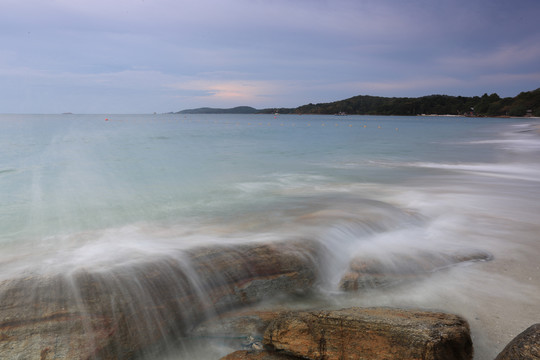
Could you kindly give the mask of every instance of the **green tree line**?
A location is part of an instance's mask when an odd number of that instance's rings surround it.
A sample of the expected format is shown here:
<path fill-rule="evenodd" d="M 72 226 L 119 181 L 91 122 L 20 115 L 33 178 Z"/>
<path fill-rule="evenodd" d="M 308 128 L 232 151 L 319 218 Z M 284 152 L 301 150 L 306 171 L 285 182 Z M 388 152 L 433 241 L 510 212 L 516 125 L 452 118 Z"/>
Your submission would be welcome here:
<path fill-rule="evenodd" d="M 383 97 L 364 95 L 355 96 L 348 99 L 328 103 L 308 104 L 293 108 L 268 109 L 260 110 L 261 113 L 271 113 L 275 111 L 282 113 L 307 114 L 337 114 L 341 113 L 353 115 L 416 115 L 421 114 L 479 116 L 525 116 L 529 114 L 533 116 L 540 116 L 540 88 L 533 91 L 523 92 L 514 97 L 501 98 L 498 94 L 494 93 L 490 95 L 486 94 L 479 96 L 471 97 L 440 95 L 432 95 L 415 98 L 401 97 Z"/>

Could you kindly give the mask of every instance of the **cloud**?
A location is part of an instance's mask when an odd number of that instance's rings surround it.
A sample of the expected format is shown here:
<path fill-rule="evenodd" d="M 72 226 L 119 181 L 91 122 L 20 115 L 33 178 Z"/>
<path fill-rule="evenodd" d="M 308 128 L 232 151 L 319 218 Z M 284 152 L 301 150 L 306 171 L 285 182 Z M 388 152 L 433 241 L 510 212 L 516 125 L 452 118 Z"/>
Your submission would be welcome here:
<path fill-rule="evenodd" d="M 256 80 L 222 79 L 215 79 L 210 78 L 202 78 L 185 79 L 179 82 L 169 84 L 165 85 L 172 90 L 181 92 L 180 98 L 193 101 L 199 104 L 204 104 L 214 106 L 235 106 L 240 104 L 244 105 L 261 106 L 276 106 L 275 98 L 283 96 L 283 90 L 286 89 L 292 92 L 299 87 L 288 81 Z"/>
<path fill-rule="evenodd" d="M 53 87 L 58 86 L 67 86 L 78 87 L 93 86 L 114 87 L 126 89 L 134 86 L 148 89 L 157 87 L 164 82 L 170 81 L 170 78 L 159 72 L 151 70 L 130 70 L 115 72 L 97 73 L 58 72 L 46 70 L 42 70 L 26 67 L 16 67 L 4 68 L 0 67 L 0 76 L 6 78 L 18 79 L 23 78 L 30 79 L 36 85 L 44 86 L 49 85 Z"/>
<path fill-rule="evenodd" d="M 11 90 L 0 90 L 0 110 L 14 107 L 18 100 L 11 93 L 24 94 L 28 101 L 18 107 L 25 112 L 61 108 L 69 99 L 73 107 L 89 108 L 89 103 L 117 108 L 123 110 L 172 111 L 182 107 L 251 105 L 256 107 L 295 106 L 310 102 L 332 101 L 362 93 L 395 96 L 425 95 L 430 93 L 495 91 L 501 94 L 532 86 L 540 69 L 540 35 L 534 15 L 540 7 L 536 1 L 519 0 L 519 7 L 514 1 L 414 0 L 406 2 L 395 0 L 230 0 L 179 1 L 175 0 L 49 0 L 3 0 L 0 16 L 0 81 Z M 32 97 L 43 99 L 38 110 L 28 110 L 24 106 L 33 106 Z M 43 89 L 47 89 L 49 96 L 45 102 Z"/>
<path fill-rule="evenodd" d="M 498 71 L 503 70 L 513 69 L 518 71 L 527 65 L 533 65 L 538 69 L 540 62 L 540 38 L 531 38 L 527 39 L 523 39 L 519 42 L 502 44 L 490 50 L 480 52 L 474 51 L 456 56 L 451 55 L 437 60 L 444 69 L 463 72 L 486 72 L 496 70 Z"/>
<path fill-rule="evenodd" d="M 385 94 L 397 94 L 405 92 L 412 92 L 423 91 L 424 89 L 437 88 L 446 88 L 464 85 L 464 81 L 450 77 L 432 77 L 420 78 L 414 77 L 416 78 L 409 78 L 396 81 L 385 81 L 363 82 L 358 82 L 349 84 L 350 89 L 364 89 L 364 91 L 368 93 Z"/>
<path fill-rule="evenodd" d="M 536 72 L 532 72 L 516 74 L 514 73 L 502 73 L 486 74 L 478 76 L 476 80 L 480 83 L 495 89 L 500 88 L 504 86 L 511 86 L 515 89 L 521 92 L 522 91 L 534 90 L 540 87 L 540 71 Z M 522 84 L 526 84 L 524 88 Z"/>
<path fill-rule="evenodd" d="M 327 85 L 327 88 L 333 88 L 348 89 L 351 94 L 359 94 L 370 95 L 414 97 L 435 94 L 474 96 L 479 96 L 486 92 L 491 93 L 495 92 L 504 97 L 517 95 L 521 91 L 535 90 L 540 82 L 540 71 L 520 74 L 504 73 L 497 73 L 483 74 L 464 78 L 447 76 L 439 76 L 409 77 L 398 80 L 362 81 Z M 502 91 L 499 89 L 507 89 Z"/>

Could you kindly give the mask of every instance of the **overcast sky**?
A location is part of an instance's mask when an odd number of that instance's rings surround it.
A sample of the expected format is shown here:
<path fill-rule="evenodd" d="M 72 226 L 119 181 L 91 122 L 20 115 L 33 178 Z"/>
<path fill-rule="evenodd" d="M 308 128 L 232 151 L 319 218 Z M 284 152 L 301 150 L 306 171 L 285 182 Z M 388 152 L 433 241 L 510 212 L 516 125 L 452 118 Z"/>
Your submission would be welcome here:
<path fill-rule="evenodd" d="M 416 96 L 439 94 L 474 96 L 495 92 L 504 97 L 540 88 L 540 0 L 534 0 L 164 0 L 0 0 L 0 113 L 159 113 L 204 106 L 227 107 L 246 105 L 258 108 L 275 107 L 294 107 L 308 103 L 335 101 L 357 95 Z"/>

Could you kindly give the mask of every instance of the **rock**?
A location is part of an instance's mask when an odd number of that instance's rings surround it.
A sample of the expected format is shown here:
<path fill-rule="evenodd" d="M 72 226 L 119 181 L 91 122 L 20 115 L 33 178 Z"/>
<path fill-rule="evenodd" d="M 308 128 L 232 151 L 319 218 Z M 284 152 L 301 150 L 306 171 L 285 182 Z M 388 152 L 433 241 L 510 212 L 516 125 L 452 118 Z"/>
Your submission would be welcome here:
<path fill-rule="evenodd" d="M 417 280 L 434 272 L 459 264 L 471 262 L 492 260 L 493 256 L 489 253 L 482 250 L 471 249 L 450 254 L 446 254 L 423 251 L 411 255 L 401 254 L 390 255 L 383 259 L 358 256 L 351 260 L 348 271 L 343 276 L 340 282 L 339 286 L 342 290 L 349 291 L 356 291 L 368 288 L 374 288 L 393 285 L 405 281 Z"/>
<path fill-rule="evenodd" d="M 449 314 L 419 311 L 383 308 L 351 308 L 333 311 L 286 312 L 270 324 L 264 335 L 264 344 L 269 348 L 295 356 L 316 360 L 349 359 L 368 359 L 372 360 L 385 359 L 402 360 L 406 359 L 431 360 L 447 360 L 472 359 L 472 344 L 468 323 L 459 316 Z"/>
<path fill-rule="evenodd" d="M 262 337 L 254 337 L 250 335 L 250 337 L 249 335 L 243 343 L 242 341 L 242 347 L 244 350 L 253 351 L 259 351 L 264 349 L 264 346 L 262 342 Z"/>
<path fill-rule="evenodd" d="M 239 350 L 219 359 L 222 360 L 300 360 L 301 358 L 296 357 L 285 354 L 275 353 L 277 352 L 261 351 L 255 351 L 251 352 L 249 351 Z"/>
<path fill-rule="evenodd" d="M 226 313 L 216 317 L 210 318 L 199 324 L 190 332 L 190 336 L 199 339 L 207 339 L 221 343 L 232 349 L 239 350 L 248 350 L 250 351 L 263 349 L 262 337 L 265 330 L 273 319 L 277 317 L 282 311 L 240 310 Z"/>
<path fill-rule="evenodd" d="M 237 311 L 228 312 L 216 317 L 210 318 L 199 324 L 190 332 L 190 335 L 199 338 L 220 338 L 225 340 L 228 338 L 245 340 L 250 337 L 257 338 L 261 338 L 265 330 L 273 319 L 277 317 L 282 311 L 241 310 Z"/>
<path fill-rule="evenodd" d="M 175 341 L 188 333 L 194 325 L 207 317 L 244 304 L 248 304 L 283 293 L 294 293 L 309 290 L 316 280 L 317 246 L 309 241 L 291 241 L 291 242 L 205 247 L 103 269 L 83 269 L 63 274 L 35 274 L 0 282 L 0 359 L 7 359 L 130 359 L 139 355 L 153 352 L 168 341 Z"/>
<path fill-rule="evenodd" d="M 540 360 L 540 323 L 531 326 L 514 338 L 502 351 L 496 358 L 495 360 Z"/>
<path fill-rule="evenodd" d="M 192 267 L 194 272 L 198 274 L 207 274 L 205 281 L 201 282 L 200 286 L 205 291 L 209 286 L 213 291 L 208 292 L 213 308 L 220 310 L 230 310 L 232 305 L 249 304 L 282 293 L 300 293 L 310 289 L 318 277 L 317 272 L 319 246 L 316 242 L 304 241 L 290 241 L 277 243 L 241 245 L 224 248 L 217 247 L 199 248 L 189 252 Z"/>

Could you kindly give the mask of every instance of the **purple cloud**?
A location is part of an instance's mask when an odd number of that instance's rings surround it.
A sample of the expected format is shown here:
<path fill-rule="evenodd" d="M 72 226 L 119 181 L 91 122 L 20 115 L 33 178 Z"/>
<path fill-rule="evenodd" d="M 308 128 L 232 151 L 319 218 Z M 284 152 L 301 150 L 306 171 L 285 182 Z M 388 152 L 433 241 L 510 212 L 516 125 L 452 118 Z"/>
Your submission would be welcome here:
<path fill-rule="evenodd" d="M 0 112 L 134 112 L 173 111 L 189 107 L 250 105 L 256 107 L 295 106 L 310 102 L 330 101 L 360 94 L 392 96 L 418 96 L 437 93 L 480 95 L 486 92 L 497 92 L 502 96 L 515 96 L 517 92 L 539 88 L 540 58 L 540 31 L 536 25 L 540 4 L 533 0 L 463 1 L 375 1 L 237 0 L 224 2 L 216 0 L 186 1 L 165 0 L 73 1 L 8 0 L 3 3 L 0 15 L 0 80 L 5 85 L 0 90 Z"/>

